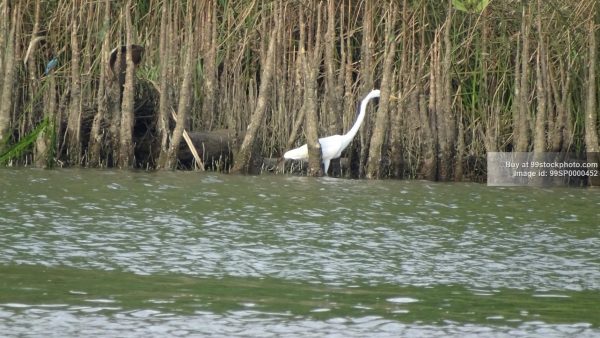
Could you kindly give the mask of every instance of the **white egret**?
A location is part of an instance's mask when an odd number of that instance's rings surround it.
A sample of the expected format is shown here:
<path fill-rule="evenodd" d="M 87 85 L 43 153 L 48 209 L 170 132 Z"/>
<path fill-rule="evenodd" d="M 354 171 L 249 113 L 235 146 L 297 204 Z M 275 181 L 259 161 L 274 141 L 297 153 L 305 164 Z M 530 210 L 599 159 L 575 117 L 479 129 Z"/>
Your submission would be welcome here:
<path fill-rule="evenodd" d="M 326 176 L 331 160 L 340 157 L 342 152 L 351 142 L 358 131 L 364 119 L 366 110 L 368 103 L 371 99 L 380 97 L 380 90 L 376 89 L 370 92 L 362 101 L 360 107 L 359 114 L 352 128 L 345 135 L 334 135 L 318 139 L 321 146 L 322 158 L 324 166 L 324 172 Z M 308 152 L 307 143 L 297 148 L 287 151 L 284 155 L 284 159 L 304 160 L 308 159 Z"/>

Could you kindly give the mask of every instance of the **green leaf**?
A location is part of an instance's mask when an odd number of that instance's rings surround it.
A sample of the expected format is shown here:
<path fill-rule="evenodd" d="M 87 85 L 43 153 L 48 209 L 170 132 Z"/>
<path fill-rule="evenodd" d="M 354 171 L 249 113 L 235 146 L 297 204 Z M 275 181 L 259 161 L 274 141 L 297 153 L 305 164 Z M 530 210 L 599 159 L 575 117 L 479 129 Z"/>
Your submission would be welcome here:
<path fill-rule="evenodd" d="M 460 0 L 452 0 L 452 3 L 455 8 L 456 9 L 461 11 L 468 12 L 466 6 L 465 8 L 465 4 Z"/>
<path fill-rule="evenodd" d="M 489 0 L 452 0 L 453 5 L 457 10 L 469 13 L 479 13 L 483 11 L 487 6 L 489 4 Z"/>
<path fill-rule="evenodd" d="M 480 0 L 476 7 L 476 11 L 478 12 L 482 12 L 487 6 L 489 4 L 489 0 Z"/>
<path fill-rule="evenodd" d="M 11 146 L 7 151 L 0 155 L 0 165 L 8 162 L 12 159 L 14 159 L 22 155 L 29 147 L 33 145 L 37 138 L 39 134 L 45 130 L 50 124 L 50 119 L 46 118 L 31 132 L 25 136 L 17 143 Z"/>

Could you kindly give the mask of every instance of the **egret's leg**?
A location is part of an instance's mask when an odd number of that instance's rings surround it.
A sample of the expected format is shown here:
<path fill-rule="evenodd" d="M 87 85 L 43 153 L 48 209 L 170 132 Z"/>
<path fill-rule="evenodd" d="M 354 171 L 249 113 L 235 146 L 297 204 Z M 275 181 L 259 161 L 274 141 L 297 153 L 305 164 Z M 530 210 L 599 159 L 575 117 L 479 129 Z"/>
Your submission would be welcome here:
<path fill-rule="evenodd" d="M 330 163 L 330 159 L 325 159 L 327 160 L 323 160 L 324 168 L 324 175 L 327 176 L 329 175 L 327 174 Z"/>

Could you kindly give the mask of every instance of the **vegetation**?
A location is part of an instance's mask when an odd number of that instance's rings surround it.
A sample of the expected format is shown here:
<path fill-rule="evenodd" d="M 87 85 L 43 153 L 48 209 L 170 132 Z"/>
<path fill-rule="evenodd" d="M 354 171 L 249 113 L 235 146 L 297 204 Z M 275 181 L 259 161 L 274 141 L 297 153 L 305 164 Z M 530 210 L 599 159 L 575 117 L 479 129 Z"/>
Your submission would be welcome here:
<path fill-rule="evenodd" d="M 586 152 L 598 152 L 598 34 L 600 6 L 596 0 L 562 1 L 518 0 L 401 0 L 386 2 L 371 0 L 282 1 L 276 0 L 233 1 L 229 0 L 181 1 L 169 0 L 75 1 L 0 0 L 0 160 L 9 165 L 176 168 L 180 141 L 187 131 L 213 131 L 227 129 L 235 135 L 233 171 L 248 172 L 263 158 L 279 158 L 285 150 L 308 142 L 310 155 L 308 175 L 322 175 L 317 137 L 344 133 L 354 121 L 357 102 L 371 89 L 380 87 L 382 94 L 378 108 L 370 111 L 353 144 L 345 152 L 350 169 L 342 174 L 356 177 L 422 178 L 432 180 L 479 179 L 485 175 L 485 153 L 496 151 L 537 151 L 570 152 L 585 157 Z M 55 57 L 59 64 L 46 73 L 46 65 Z M 149 123 L 142 134 L 136 125 L 140 119 Z"/>

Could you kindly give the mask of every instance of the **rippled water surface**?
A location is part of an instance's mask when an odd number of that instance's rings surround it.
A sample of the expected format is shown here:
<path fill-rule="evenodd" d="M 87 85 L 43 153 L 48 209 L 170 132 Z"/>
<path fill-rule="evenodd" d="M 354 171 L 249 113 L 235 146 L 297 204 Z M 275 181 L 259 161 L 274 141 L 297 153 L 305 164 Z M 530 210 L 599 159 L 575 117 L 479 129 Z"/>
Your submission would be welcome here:
<path fill-rule="evenodd" d="M 317 337 L 412 336 L 600 336 L 600 189 L 575 189 L 499 188 L 476 184 L 440 184 L 416 181 L 368 181 L 280 176 L 241 176 L 178 172 L 154 173 L 121 171 L 0 169 L 0 332 L 18 336 L 202 336 L 313 336 Z"/>

